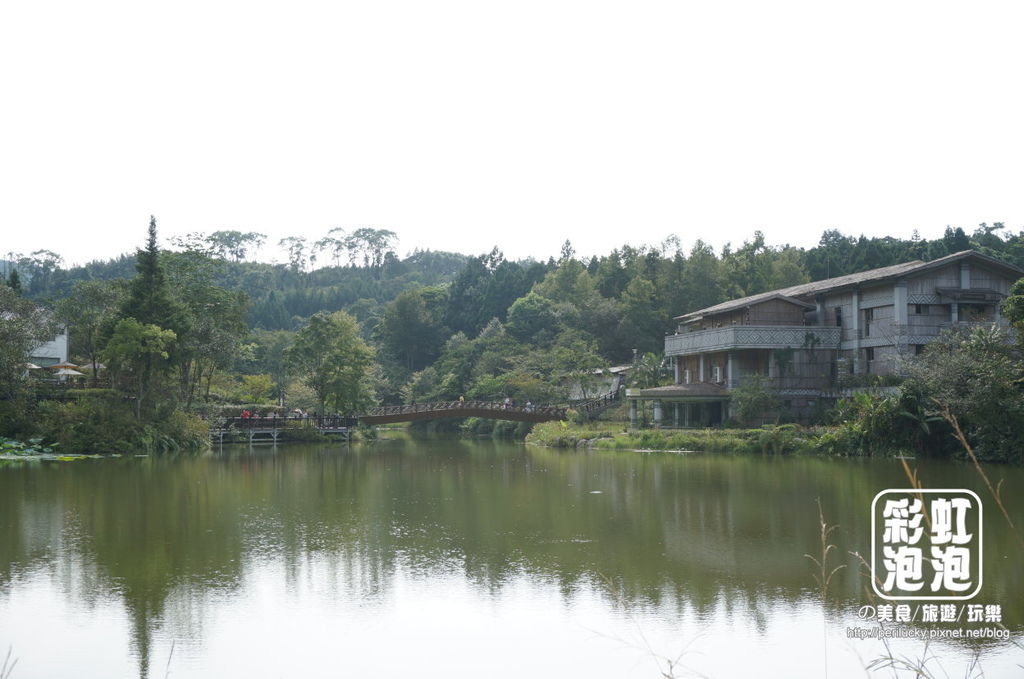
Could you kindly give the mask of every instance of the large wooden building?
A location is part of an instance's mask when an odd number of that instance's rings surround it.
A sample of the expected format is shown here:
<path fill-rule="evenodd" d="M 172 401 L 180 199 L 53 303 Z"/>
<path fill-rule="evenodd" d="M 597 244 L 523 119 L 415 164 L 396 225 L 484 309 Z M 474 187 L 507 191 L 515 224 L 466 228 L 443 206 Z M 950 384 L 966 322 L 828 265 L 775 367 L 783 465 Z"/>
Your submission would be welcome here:
<path fill-rule="evenodd" d="M 675 378 L 672 386 L 627 391 L 632 424 L 637 425 L 637 402 L 651 401 L 654 426 L 705 426 L 719 424 L 729 416 L 730 392 L 754 377 L 777 394 L 790 412 L 808 413 L 843 394 L 844 387 L 868 381 L 862 375 L 890 375 L 898 370 L 902 358 L 916 354 L 945 328 L 970 324 L 1006 324 L 998 309 L 1013 282 L 1024 275 L 1023 270 L 974 251 L 963 251 L 929 262 L 915 261 L 767 292 L 719 304 L 678 317 L 678 332 L 665 338 L 665 357 L 672 362 Z"/>

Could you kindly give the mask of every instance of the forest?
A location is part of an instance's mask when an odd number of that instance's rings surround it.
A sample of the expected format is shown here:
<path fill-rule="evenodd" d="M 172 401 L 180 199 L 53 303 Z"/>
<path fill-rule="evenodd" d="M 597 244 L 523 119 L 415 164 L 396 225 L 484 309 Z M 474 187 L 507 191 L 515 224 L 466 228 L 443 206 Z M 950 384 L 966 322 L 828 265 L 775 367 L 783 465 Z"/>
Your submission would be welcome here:
<path fill-rule="evenodd" d="M 371 404 L 394 404 L 458 398 L 503 399 L 550 403 L 598 393 L 600 369 L 632 363 L 637 384 L 654 385 L 666 381 L 659 354 L 679 315 L 737 297 L 917 259 L 930 260 L 970 248 L 1024 268 L 1024 231 L 1012 233 L 1002 224 L 982 224 L 970 231 L 950 227 L 939 239 L 866 238 L 826 230 L 812 249 L 770 244 L 761 231 L 739 245 L 714 246 L 699 238 L 686 250 L 676 235 L 654 245 L 624 245 L 602 256 L 580 257 L 566 240 L 557 259 L 509 261 L 498 248 L 475 256 L 426 250 L 399 257 L 397 235 L 384 229 L 333 230 L 314 242 L 293 236 L 279 242 L 289 261 L 273 265 L 255 260 L 265 235 L 233 230 L 191 234 L 160 247 L 154 219 L 145 245 L 134 254 L 68 268 L 50 251 L 6 254 L 8 274 L 2 291 L 5 314 L 24 314 L 31 307 L 49 310 L 35 329 L 40 336 L 52 333 L 54 323 L 69 327 L 71 360 L 105 373 L 110 384 L 72 402 L 50 403 L 25 396 L 18 362 L 25 343 L 4 346 L 4 436 L 41 435 L 72 447 L 95 446 L 101 428 L 88 423 L 114 418 L 136 437 L 103 442 L 103 450 L 131 444 L 178 446 L 181 431 L 202 432 L 198 416 L 252 407 L 355 413 Z M 855 418 L 856 406 L 844 403 L 833 421 Z M 1008 375 L 1020 377 L 1020 353 L 1013 353 Z M 915 427 L 929 428 L 923 410 Z M 130 397 L 133 413 L 117 406 Z M 918 434 L 905 445 L 925 445 Z"/>

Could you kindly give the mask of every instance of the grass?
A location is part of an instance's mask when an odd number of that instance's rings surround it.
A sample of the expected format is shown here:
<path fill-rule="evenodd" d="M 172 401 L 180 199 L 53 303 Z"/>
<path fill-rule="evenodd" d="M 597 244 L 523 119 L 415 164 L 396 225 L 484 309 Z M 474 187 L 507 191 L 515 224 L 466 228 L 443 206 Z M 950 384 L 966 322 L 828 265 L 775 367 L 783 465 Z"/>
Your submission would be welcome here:
<path fill-rule="evenodd" d="M 828 524 L 824 516 L 819 497 L 817 503 L 818 507 L 821 551 L 820 558 L 807 554 L 803 555 L 818 566 L 819 572 L 812 574 L 820 588 L 823 622 L 824 677 L 828 677 L 828 645 L 826 608 L 828 589 L 832 579 L 838 571 L 846 567 L 845 563 L 830 569 L 828 561 L 831 550 L 837 549 L 836 545 L 829 542 L 830 534 L 838 528 L 838 526 Z"/>
<path fill-rule="evenodd" d="M 2 664 L 0 664 L 0 679 L 9 679 L 18 661 L 16 657 L 12 662 L 11 659 L 11 655 L 14 648 L 9 648 Z"/>
<path fill-rule="evenodd" d="M 643 450 L 766 453 L 778 454 L 787 453 L 813 452 L 816 439 L 821 430 L 789 424 L 748 429 L 696 429 L 678 430 L 656 429 L 627 431 L 622 423 L 599 422 L 575 425 L 563 422 L 549 422 L 536 425 L 525 441 L 537 445 L 564 448 L 588 447 L 613 450 Z"/>

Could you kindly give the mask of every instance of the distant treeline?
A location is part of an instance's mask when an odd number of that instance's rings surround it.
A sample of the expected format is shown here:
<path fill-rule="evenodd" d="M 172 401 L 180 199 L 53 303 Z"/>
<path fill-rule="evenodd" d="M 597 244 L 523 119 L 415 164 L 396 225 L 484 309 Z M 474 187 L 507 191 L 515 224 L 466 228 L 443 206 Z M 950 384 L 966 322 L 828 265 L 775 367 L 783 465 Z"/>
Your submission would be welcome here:
<path fill-rule="evenodd" d="M 732 298 L 799 283 L 833 277 L 917 259 L 930 260 L 969 248 L 1024 267 L 1024 231 L 1009 234 L 1003 224 L 982 224 L 969 235 L 961 228 L 948 228 L 941 239 L 852 237 L 835 230 L 825 230 L 817 246 L 807 249 L 783 245 L 771 246 L 760 231 L 738 247 L 726 245 L 717 254 L 711 245 L 700 239 L 686 252 L 674 236 L 656 246 L 623 246 L 605 255 L 577 261 L 572 245 L 567 242 L 558 260 L 508 262 L 498 250 L 476 257 L 440 251 L 417 251 L 401 260 L 390 247 L 396 244 L 390 238 L 374 256 L 352 257 L 347 265 L 331 264 L 307 271 L 316 260 L 301 250 L 302 239 L 292 239 L 290 264 L 269 264 L 243 260 L 246 248 L 223 246 L 224 234 L 253 238 L 261 235 L 221 232 L 204 238 L 198 233 L 177 242 L 188 250 L 194 250 L 197 242 L 214 241 L 205 254 L 223 259 L 215 283 L 225 289 L 244 292 L 250 297 L 249 326 L 264 330 L 295 329 L 314 313 L 344 310 L 356 316 L 370 337 L 387 304 L 411 287 L 446 287 L 447 299 L 442 312 L 448 331 L 476 335 L 493 317 L 505 322 L 509 308 L 536 284 L 571 259 L 581 264 L 599 297 L 625 305 L 621 311 L 636 322 L 627 336 L 611 342 L 606 335 L 600 346 L 609 359 L 624 359 L 630 349 L 658 350 L 662 333 L 671 330 L 673 317 Z M 42 249 L 27 256 L 10 253 L 6 256 L 16 264 L 26 296 L 45 302 L 67 297 L 76 281 L 130 278 L 135 274 L 133 254 L 63 269 L 59 255 Z M 336 256 L 345 242 L 327 237 L 316 243 L 322 250 L 333 244 Z"/>

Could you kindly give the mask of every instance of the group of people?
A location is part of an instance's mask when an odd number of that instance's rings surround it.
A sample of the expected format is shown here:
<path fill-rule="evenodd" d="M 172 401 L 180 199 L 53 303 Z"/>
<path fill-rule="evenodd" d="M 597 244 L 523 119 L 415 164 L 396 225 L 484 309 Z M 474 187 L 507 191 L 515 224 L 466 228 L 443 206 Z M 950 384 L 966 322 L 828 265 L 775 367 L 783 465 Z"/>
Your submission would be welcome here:
<path fill-rule="evenodd" d="M 295 408 L 290 415 L 280 415 L 275 411 L 271 411 L 268 415 L 263 415 L 258 411 L 254 413 L 245 408 L 240 415 L 244 419 L 268 417 L 270 418 L 287 417 L 294 419 L 305 419 L 310 417 L 310 414 L 299 408 Z M 316 415 L 314 412 L 314 418 Z"/>
<path fill-rule="evenodd" d="M 508 409 L 516 407 L 516 403 L 515 400 L 510 398 L 511 397 L 506 397 L 503 405 L 504 409 Z M 531 401 L 527 401 L 524 407 L 526 412 L 533 412 L 534 406 Z"/>

